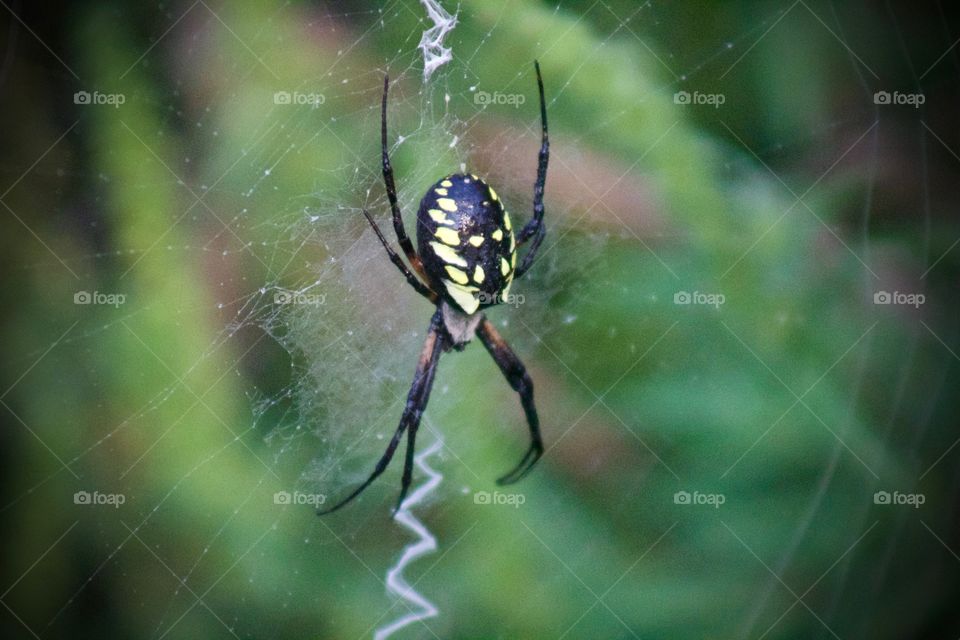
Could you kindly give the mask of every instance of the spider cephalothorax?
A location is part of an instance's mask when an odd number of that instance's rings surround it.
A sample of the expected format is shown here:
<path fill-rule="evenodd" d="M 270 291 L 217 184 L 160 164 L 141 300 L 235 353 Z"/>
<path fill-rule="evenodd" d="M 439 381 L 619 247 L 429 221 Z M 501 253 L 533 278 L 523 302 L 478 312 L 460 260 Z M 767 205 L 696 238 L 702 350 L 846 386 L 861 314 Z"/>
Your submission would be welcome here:
<path fill-rule="evenodd" d="M 440 354 L 451 349 L 461 350 L 477 335 L 519 397 L 530 429 L 531 445 L 517 466 L 497 482 L 501 484 L 516 482 L 528 473 L 544 451 L 533 398 L 533 384 L 523 365 L 481 310 L 505 300 L 514 281 L 522 276 L 531 265 L 545 234 L 543 198 L 549 152 L 544 91 L 539 65 L 535 63 L 540 102 L 542 135 L 533 200 L 533 216 L 516 236 L 509 216 L 496 192 L 476 175 L 465 173 L 447 175 L 432 186 L 423 197 L 417 216 L 418 253 L 407 235 L 400 212 L 392 167 L 388 154 L 386 113 L 389 82 L 385 77 L 381 113 L 381 156 L 384 180 L 397 239 L 413 270 L 412 272 L 386 240 L 367 210 L 363 212 L 389 257 L 416 291 L 438 306 L 432 318 L 400 423 L 386 450 L 369 478 L 348 496 L 320 514 L 334 512 L 360 494 L 387 468 L 405 431 L 408 438 L 398 510 L 412 481 L 416 432 L 429 398 Z M 529 242 L 529 248 L 518 266 L 517 249 Z"/>

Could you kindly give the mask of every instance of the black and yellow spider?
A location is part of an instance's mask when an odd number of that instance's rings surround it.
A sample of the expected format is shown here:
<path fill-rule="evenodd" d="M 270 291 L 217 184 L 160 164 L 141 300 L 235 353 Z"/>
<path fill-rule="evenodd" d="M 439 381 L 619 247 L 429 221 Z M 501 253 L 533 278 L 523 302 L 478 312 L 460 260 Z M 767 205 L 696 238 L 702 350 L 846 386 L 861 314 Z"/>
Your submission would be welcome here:
<path fill-rule="evenodd" d="M 452 348 L 460 352 L 476 334 L 519 396 L 529 426 L 531 445 L 517 466 L 497 481 L 501 486 L 523 479 L 544 452 L 533 395 L 533 384 L 522 363 L 480 310 L 505 300 L 513 281 L 523 276 L 531 265 L 545 235 L 543 197 L 549 154 L 549 145 L 543 83 L 538 62 L 534 62 L 539 92 L 542 136 L 533 201 L 533 217 L 515 237 L 509 216 L 495 191 L 474 174 L 450 174 L 433 185 L 422 199 L 417 216 L 418 253 L 405 232 L 387 147 L 387 102 L 389 79 L 385 77 L 381 113 L 381 146 L 383 175 L 397 239 L 417 277 L 393 250 L 368 212 L 363 212 L 390 258 L 415 290 L 436 305 L 398 428 L 370 477 L 347 497 L 319 515 L 335 511 L 354 499 L 382 474 L 390 462 L 406 429 L 408 439 L 400 494 L 397 505 L 399 509 L 411 485 L 416 434 L 429 397 L 440 355 Z M 518 266 L 516 249 L 529 241 L 531 245 Z"/>

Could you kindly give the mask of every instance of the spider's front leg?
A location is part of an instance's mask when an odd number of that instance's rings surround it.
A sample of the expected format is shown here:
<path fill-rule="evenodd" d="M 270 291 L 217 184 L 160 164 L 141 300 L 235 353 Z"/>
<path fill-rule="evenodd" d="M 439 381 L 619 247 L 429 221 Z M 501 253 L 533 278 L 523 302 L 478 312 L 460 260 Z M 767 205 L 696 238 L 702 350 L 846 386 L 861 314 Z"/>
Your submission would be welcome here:
<path fill-rule="evenodd" d="M 390 260 L 401 272 L 412 287 L 419 293 L 432 302 L 436 302 L 437 298 L 437 294 L 424 284 L 408 269 L 399 256 L 388 243 L 379 227 L 365 208 L 363 213 L 387 253 Z"/>
<path fill-rule="evenodd" d="M 496 482 L 501 485 L 511 484 L 520 480 L 531 470 L 544 451 L 536 408 L 534 404 L 533 383 L 523 364 L 488 319 L 484 318 L 477 330 L 477 335 L 501 370 L 510 385 L 520 396 L 521 403 L 528 423 L 532 444 L 516 467 Z"/>
<path fill-rule="evenodd" d="M 415 440 L 420 421 L 429 399 L 439 358 L 445 348 L 445 335 L 441 311 L 438 309 L 432 318 L 425 342 L 421 352 L 403 413 L 396 431 L 383 455 L 368 479 L 349 495 L 331 508 L 318 511 L 318 515 L 326 515 L 341 508 L 358 496 L 384 472 L 391 461 L 405 430 L 408 430 L 408 442 L 400 496 L 397 505 L 398 510 L 405 497 L 412 479 Z"/>
<path fill-rule="evenodd" d="M 542 132 L 542 139 L 538 159 L 537 178 L 534 187 L 533 217 L 523 228 L 518 235 L 517 242 L 518 246 L 522 246 L 532 238 L 532 242 L 515 273 L 514 279 L 522 277 L 532 264 L 545 235 L 545 226 L 543 222 L 544 210 L 543 200 L 546 176 L 549 159 L 549 141 L 544 88 L 539 63 L 535 61 L 535 66 L 539 92 Z"/>
<path fill-rule="evenodd" d="M 389 78 L 385 74 L 381 110 L 381 152 L 382 172 L 388 198 L 391 208 L 393 224 L 400 246 L 414 270 L 423 281 L 429 281 L 425 273 L 422 262 L 405 230 L 399 205 L 393 171 L 388 152 L 387 113 L 387 108 L 389 84 Z"/>
<path fill-rule="evenodd" d="M 427 280 L 423 267 L 422 262 L 405 231 L 399 206 L 393 172 L 389 157 L 387 142 L 387 126 L 386 115 L 389 80 L 385 75 L 381 114 L 381 152 L 382 168 L 385 186 L 392 213 L 393 225 L 400 245 L 418 278 L 407 267 L 399 256 L 390 246 L 378 226 L 368 212 L 364 209 L 363 213 L 386 251 L 390 259 L 416 291 L 434 303 L 437 299 L 437 294 L 430 289 L 423 281 Z"/>

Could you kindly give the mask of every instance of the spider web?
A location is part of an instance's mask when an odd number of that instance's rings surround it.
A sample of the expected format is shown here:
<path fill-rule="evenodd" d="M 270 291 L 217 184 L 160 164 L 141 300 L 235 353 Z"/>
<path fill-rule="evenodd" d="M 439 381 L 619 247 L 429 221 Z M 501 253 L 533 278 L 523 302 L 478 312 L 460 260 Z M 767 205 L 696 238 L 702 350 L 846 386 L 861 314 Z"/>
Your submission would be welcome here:
<path fill-rule="evenodd" d="M 525 448 L 525 426 L 515 397 L 480 348 L 443 359 L 419 440 L 423 450 L 442 432 L 445 481 L 429 513 L 447 550 L 408 580 L 429 582 L 442 616 L 417 629 L 423 637 L 448 637 L 524 595 L 558 618 L 502 621 L 497 634 L 596 635 L 672 630 L 681 638 L 718 632 L 741 637 L 875 633 L 876 606 L 848 616 L 862 598 L 903 599 L 896 582 L 913 577 L 902 546 L 922 540 L 924 563 L 953 563 L 956 480 L 943 398 L 955 367 L 956 326 L 942 322 L 951 306 L 934 295 L 957 266 L 949 252 L 956 225 L 943 225 L 928 159 L 947 153 L 936 122 L 917 118 L 895 135 L 919 160 L 919 192 L 878 203 L 889 153 L 875 91 L 900 89 L 884 78 L 902 64 L 920 88 L 937 55 L 916 62 L 903 45 L 884 68 L 859 56 L 869 36 L 850 32 L 857 21 L 830 5 L 786 4 L 727 27 L 721 40 L 694 40 L 674 32 L 681 18 L 656 3 L 598 3 L 578 15 L 563 3 L 467 3 L 446 9 L 462 18 L 444 40 L 453 58 L 426 75 L 421 45 L 434 23 L 420 4 L 400 1 L 353 11 L 330 5 L 260 9 L 261 29 L 234 30 L 240 18 L 204 2 L 171 10 L 141 59 L 120 58 L 111 79 L 165 66 L 182 101 L 130 90 L 129 101 L 164 113 L 156 130 L 123 109 L 84 117 L 115 120 L 128 148 L 157 171 L 133 186 L 151 194 L 157 178 L 178 194 L 172 228 L 116 240 L 121 249 L 71 251 L 63 265 L 80 273 L 78 288 L 128 292 L 128 304 L 94 310 L 75 327 L 16 357 L 19 371 L 41 362 L 24 387 L 59 375 L 48 368 L 123 338 L 127 372 L 142 358 L 165 373 L 133 413 L 97 412 L 71 442 L 54 439 L 63 466 L 29 469 L 5 509 L 16 514 L 62 487 L 129 496 L 122 509 L 75 510 L 90 546 L 63 601 L 24 624 L 45 636 L 68 626 L 100 583 L 151 586 L 159 599 L 137 599 L 138 637 L 297 635 L 368 636 L 401 608 L 387 600 L 380 577 L 406 539 L 385 516 L 396 494 L 399 462 L 338 520 L 316 520 L 312 501 L 334 500 L 367 477 L 395 429 L 432 309 L 404 283 L 361 216 L 367 208 L 392 239 L 378 159 L 381 79 L 390 74 L 390 149 L 409 233 L 424 189 L 461 165 L 494 183 L 519 225 L 529 214 L 539 136 L 533 57 L 543 64 L 554 151 L 547 191 L 548 239 L 534 268 L 518 288 L 524 302 L 489 314 L 533 372 L 558 470 L 541 463 L 539 482 L 501 495 L 524 497 L 524 505 L 490 525 L 476 500 Z M 778 137 L 758 145 L 742 121 L 696 106 L 679 114 L 674 92 L 739 94 L 720 74 L 737 77 L 754 56 L 789 55 L 798 23 L 840 52 L 855 108 L 817 113 L 784 126 Z M 175 297 L 154 296 L 137 274 L 179 264 L 198 265 L 205 284 L 183 294 L 182 324 L 163 329 L 188 335 L 201 319 L 186 367 L 172 366 L 148 319 Z M 510 546 L 533 559 L 516 572 L 528 585 L 535 570 L 543 588 L 490 582 L 482 599 L 464 582 L 472 563 L 507 572 Z M 926 314 L 847 303 L 900 287 L 941 305 Z M 937 512 L 877 508 L 871 496 L 881 490 L 923 494 Z M 677 291 L 723 292 L 729 301 L 714 311 L 670 304 Z M 723 495 L 728 502 L 713 512 L 685 510 L 670 499 L 676 491 Z M 896 241 L 884 215 L 908 205 L 919 213 L 907 243 Z M 772 299 L 766 312 L 750 316 L 750 296 L 774 294 L 795 285 L 798 297 Z M 53 273 L 62 263 L 40 252 L 18 274 Z M 934 593 L 905 626 L 917 629 L 941 607 Z M 956 57 L 949 53 L 934 75 L 956 84 Z M 886 24 L 903 43 L 911 23 L 892 12 Z M 928 578 L 926 585 L 956 584 L 955 565 Z M 788 515 L 758 524 L 751 503 Z M 754 399 L 755 413 L 728 406 L 731 395 Z M 807 251 L 785 248 L 794 240 L 831 267 L 815 271 Z M 639 611 L 631 589 L 663 605 Z M 593 528 L 571 504 L 602 514 Z M 247 394 L 243 404 L 223 400 L 232 388 Z M 617 386 L 633 370 L 649 381 Z M 591 86 L 604 107 L 583 106 Z M 289 73 L 278 61 L 310 59 Z M 697 391 L 676 393 L 678 375 Z M 945 21 L 941 51 L 955 39 Z M 78 179 L 109 184 L 109 172 Z M 823 337 L 822 318 L 841 328 Z M 146 580 L 122 576 L 148 566 Z M 171 151 L 170 131 L 184 142 Z M 644 87 L 637 104 L 630 83 Z"/>

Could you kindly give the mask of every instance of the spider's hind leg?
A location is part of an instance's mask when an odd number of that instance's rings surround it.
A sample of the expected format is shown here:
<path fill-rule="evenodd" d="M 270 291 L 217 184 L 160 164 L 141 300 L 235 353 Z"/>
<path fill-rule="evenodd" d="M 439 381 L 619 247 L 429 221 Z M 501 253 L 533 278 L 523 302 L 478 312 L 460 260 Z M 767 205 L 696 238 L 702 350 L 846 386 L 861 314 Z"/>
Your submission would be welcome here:
<path fill-rule="evenodd" d="M 520 480 L 528 473 L 543 454 L 544 448 L 540 432 L 538 413 L 534 404 L 533 383 L 523 364 L 513 352 L 488 319 L 484 318 L 477 330 L 477 334 L 513 389 L 520 395 L 521 402 L 528 424 L 531 440 L 530 446 L 518 464 L 514 469 L 497 480 L 500 485 L 511 484 Z"/>
<path fill-rule="evenodd" d="M 428 338 L 421 355 L 420 362 L 424 362 L 425 357 L 430 359 L 422 378 L 420 385 L 422 389 L 421 397 L 417 400 L 415 406 L 411 409 L 411 399 L 408 397 L 407 408 L 404 415 L 410 414 L 408 430 L 408 439 L 401 485 L 401 490 L 396 503 L 394 515 L 400 510 L 407 495 L 412 479 L 414 465 L 415 443 L 422 415 L 427 405 L 432 387 L 440 355 L 446 350 L 446 332 L 443 328 L 442 314 L 439 308 L 433 318 Z M 411 389 L 411 398 L 414 393 Z M 418 364 L 418 372 L 421 370 Z M 431 336 L 433 341 L 431 346 Z"/>
<path fill-rule="evenodd" d="M 403 413 L 398 426 L 386 450 L 368 479 L 344 499 L 328 509 L 318 511 L 318 515 L 325 515 L 340 509 L 358 496 L 386 470 L 394 455 L 404 431 L 409 429 L 408 442 L 399 506 L 405 497 L 412 479 L 413 459 L 415 435 L 428 401 L 440 355 L 444 350 L 445 342 L 442 315 L 438 308 L 433 317 L 422 349 Z"/>

